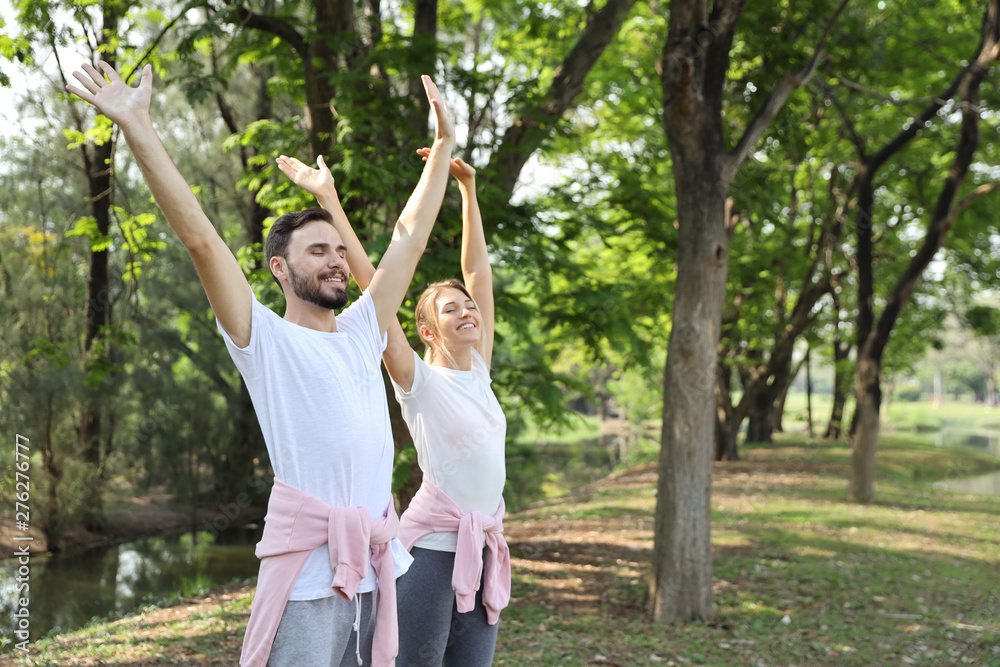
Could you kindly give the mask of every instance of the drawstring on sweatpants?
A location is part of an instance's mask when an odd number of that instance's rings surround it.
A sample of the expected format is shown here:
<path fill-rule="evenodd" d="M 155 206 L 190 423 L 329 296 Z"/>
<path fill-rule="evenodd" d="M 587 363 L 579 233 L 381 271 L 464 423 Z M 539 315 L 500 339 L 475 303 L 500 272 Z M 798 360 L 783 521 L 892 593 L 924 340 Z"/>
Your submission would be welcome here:
<path fill-rule="evenodd" d="M 353 629 L 356 635 L 356 657 L 359 667 L 363 666 L 363 662 L 360 651 L 360 629 L 361 609 L 360 594 L 355 594 L 354 598 L 356 602 L 356 614 L 353 626 Z"/>

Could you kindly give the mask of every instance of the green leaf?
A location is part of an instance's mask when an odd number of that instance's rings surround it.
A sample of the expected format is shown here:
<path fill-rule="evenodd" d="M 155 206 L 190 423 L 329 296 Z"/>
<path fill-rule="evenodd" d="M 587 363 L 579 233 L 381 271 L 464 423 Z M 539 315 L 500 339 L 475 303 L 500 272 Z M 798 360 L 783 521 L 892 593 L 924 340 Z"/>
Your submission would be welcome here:
<path fill-rule="evenodd" d="M 113 242 L 111 238 L 102 234 L 98 227 L 96 218 L 89 216 L 84 216 L 77 220 L 72 230 L 66 233 L 66 237 L 82 237 L 90 239 L 90 250 L 94 252 L 101 252 L 106 250 L 111 246 Z"/>

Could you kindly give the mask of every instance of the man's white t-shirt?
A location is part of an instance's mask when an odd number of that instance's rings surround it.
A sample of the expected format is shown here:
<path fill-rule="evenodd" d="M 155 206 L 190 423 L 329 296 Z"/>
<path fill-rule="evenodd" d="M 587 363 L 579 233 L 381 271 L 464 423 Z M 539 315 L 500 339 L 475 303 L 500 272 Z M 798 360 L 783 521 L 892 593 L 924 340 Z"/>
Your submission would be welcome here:
<path fill-rule="evenodd" d="M 467 371 L 426 364 L 414 351 L 414 376 L 411 391 L 405 392 L 393 381 L 395 393 L 416 448 L 419 466 L 426 477 L 453 500 L 466 513 L 475 511 L 492 517 L 498 509 L 505 482 L 505 452 L 506 420 L 501 407 L 492 390 L 488 367 L 479 353 L 473 349 L 472 369 Z M 455 552 L 457 545 L 457 532 L 429 534 L 416 542 L 415 546 L 434 550 Z"/>
<path fill-rule="evenodd" d="M 246 348 L 239 348 L 217 322 L 231 356 L 247 384 L 276 477 L 332 506 L 367 507 L 373 519 L 385 516 L 391 502 L 391 479 L 394 449 L 380 361 L 388 339 L 379 330 L 373 299 L 366 290 L 359 299 L 336 316 L 338 332 L 321 332 L 286 321 L 253 297 L 251 339 Z M 310 554 L 292 589 L 289 600 L 307 600 L 333 596 L 329 549 L 325 543 Z M 396 577 L 406 572 L 412 559 L 398 539 L 391 541 Z M 377 586 L 372 568 L 360 584 L 357 592 L 369 592 Z"/>

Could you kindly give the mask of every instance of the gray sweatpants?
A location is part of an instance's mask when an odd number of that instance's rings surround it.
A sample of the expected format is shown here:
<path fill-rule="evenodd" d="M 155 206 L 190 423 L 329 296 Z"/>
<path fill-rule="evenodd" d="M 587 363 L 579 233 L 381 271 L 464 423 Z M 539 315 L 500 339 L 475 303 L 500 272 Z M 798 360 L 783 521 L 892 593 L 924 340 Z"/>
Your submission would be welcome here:
<path fill-rule="evenodd" d="M 492 664 L 499 624 L 489 626 L 482 600 L 483 581 L 477 593 L 474 610 L 466 613 L 458 613 L 455 594 L 451 583 L 455 556 L 453 552 L 438 551 L 414 547 L 411 551 L 414 560 L 407 573 L 397 580 L 397 599 L 399 631 L 399 652 L 395 663 L 397 667 L 487 667 Z"/>
<path fill-rule="evenodd" d="M 359 633 L 353 630 L 359 604 L 354 600 L 348 601 L 338 596 L 305 601 L 288 601 L 278 628 L 267 665 L 273 667 L 358 667 L 356 652 L 360 640 L 360 655 L 365 666 L 370 666 L 374 628 L 372 613 L 373 592 L 355 594 L 356 600 L 360 601 Z"/>

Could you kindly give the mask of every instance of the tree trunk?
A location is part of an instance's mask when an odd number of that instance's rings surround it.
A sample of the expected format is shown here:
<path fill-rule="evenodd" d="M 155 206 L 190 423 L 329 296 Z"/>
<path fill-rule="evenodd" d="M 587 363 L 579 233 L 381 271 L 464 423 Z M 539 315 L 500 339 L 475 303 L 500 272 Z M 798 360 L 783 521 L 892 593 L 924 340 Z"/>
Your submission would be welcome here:
<path fill-rule="evenodd" d="M 426 140 L 430 107 L 420 77 L 421 73 L 434 73 L 436 69 L 438 43 L 436 37 L 438 21 L 438 0 L 416 0 L 414 8 L 414 23 L 410 51 L 408 90 L 413 113 L 409 118 L 411 142 L 422 142 Z M 386 392 L 395 451 L 397 455 L 413 444 L 413 440 L 394 395 L 392 384 L 385 375 Z M 405 510 L 422 483 L 423 473 L 414 459 L 407 469 L 406 478 L 400 481 L 394 470 L 393 481 L 399 514 Z"/>
<path fill-rule="evenodd" d="M 844 367 L 847 357 L 849 346 L 835 341 L 835 357 L 841 349 L 843 357 L 835 368 L 833 399 L 830 417 L 823 437 L 827 439 L 840 439 L 843 435 L 844 411 L 848 394 L 846 386 L 850 379 L 850 375 Z"/>
<path fill-rule="evenodd" d="M 305 76 L 306 102 L 306 124 L 311 153 L 310 159 L 322 154 L 328 154 L 335 140 L 337 121 L 330 105 L 337 92 L 330 76 L 341 69 L 342 56 L 333 49 L 331 45 L 349 40 L 356 44 L 356 24 L 354 3 L 349 0 L 318 0 L 314 3 L 315 21 L 306 51 L 302 56 Z M 348 52 L 345 57 L 353 59 L 355 54 Z"/>
<path fill-rule="evenodd" d="M 935 366 L 933 379 L 934 395 L 932 398 L 932 402 L 937 408 L 944 404 L 945 398 L 943 376 L 940 366 Z"/>
<path fill-rule="evenodd" d="M 11 284 L 12 286 L 12 279 L 5 263 L 4 264 L 2 253 L 0 253 L 0 298 L 9 299 L 12 295 Z M 8 305 L 12 318 L 16 316 L 17 312 L 12 305 Z"/>
<path fill-rule="evenodd" d="M 310 32 L 305 36 L 293 25 L 269 13 L 255 13 L 242 6 L 236 7 L 231 21 L 240 28 L 258 30 L 272 34 L 287 43 L 299 56 L 303 69 L 303 87 L 306 99 L 304 110 L 306 131 L 311 159 L 319 155 L 327 155 L 335 140 L 337 123 L 331 104 L 337 92 L 331 76 L 341 71 L 343 62 L 353 62 L 361 59 L 362 51 L 358 39 L 354 3 L 349 0 L 318 0 L 312 4 L 314 12 Z M 343 44 L 349 39 L 352 48 L 336 50 L 332 46 Z"/>
<path fill-rule="evenodd" d="M 997 407 L 997 395 L 996 372 L 996 367 L 994 362 L 990 361 L 987 363 L 986 380 L 986 389 L 987 395 L 985 404 L 990 407 Z"/>
<path fill-rule="evenodd" d="M 811 348 L 807 348 L 805 360 L 806 376 L 806 432 L 808 437 L 811 438 L 814 436 L 813 428 L 812 389 L 812 383 L 811 360 L 810 356 Z"/>
<path fill-rule="evenodd" d="M 876 466 L 876 456 L 880 429 L 879 410 L 881 399 L 881 393 L 879 381 L 878 362 L 866 357 L 858 360 L 855 381 L 856 410 L 854 420 L 856 427 L 852 449 L 850 487 L 850 498 L 856 502 L 869 503 L 874 500 L 874 482 Z"/>
<path fill-rule="evenodd" d="M 738 448 L 737 444 L 739 424 L 735 423 L 735 412 L 733 408 L 731 394 L 732 370 L 727 364 L 719 362 L 716 389 L 716 443 L 715 460 L 720 461 L 726 460 L 733 461 L 739 460 Z"/>
<path fill-rule="evenodd" d="M 796 374 L 790 372 L 791 360 L 791 349 L 794 344 L 793 338 L 785 348 L 772 350 L 771 381 L 765 384 L 759 384 L 754 392 L 748 416 L 747 442 L 760 443 L 773 443 L 773 432 L 782 432 L 781 421 L 784 409 L 785 396 Z"/>
<path fill-rule="evenodd" d="M 769 422 L 771 430 L 770 434 L 784 432 L 782 423 L 787 396 L 804 361 L 800 361 L 794 370 L 790 370 L 791 362 L 790 356 L 783 360 L 782 364 L 777 370 L 773 384 L 777 387 L 776 391 L 772 390 L 773 394 L 769 408 Z"/>
<path fill-rule="evenodd" d="M 79 431 L 79 449 L 81 459 L 88 467 L 81 504 L 84 514 L 84 525 L 89 529 L 101 529 L 104 523 L 102 498 L 104 457 L 102 453 L 102 419 L 104 411 L 104 393 L 97 387 L 101 380 L 86 383 L 90 389 L 82 400 Z M 102 374 L 100 367 L 106 365 L 108 353 L 104 341 L 109 323 L 111 303 L 108 274 L 108 250 L 90 250 L 87 283 L 84 352 L 85 375 Z M 100 145 L 95 145 L 92 154 L 83 150 L 90 197 L 90 209 L 100 236 L 107 237 L 110 231 L 113 200 L 113 142 L 107 141 Z M 109 4 L 104 4 L 102 16 L 102 29 L 98 46 L 101 50 L 101 58 L 112 67 L 116 67 L 116 50 L 108 47 L 108 40 L 117 38 L 119 17 Z"/>
<path fill-rule="evenodd" d="M 828 265 L 819 272 L 820 265 L 817 260 L 804 277 L 802 290 L 787 322 L 783 316 L 777 323 L 775 342 L 765 362 L 758 364 L 743 375 L 744 394 L 735 412 L 737 429 L 745 414 L 751 418 L 748 428 L 747 442 L 770 443 L 774 432 L 781 432 L 785 398 L 798 369 L 793 373 L 789 372 L 796 340 L 813 321 L 812 311 L 822 297 L 833 288 Z M 830 243 L 835 243 L 840 234 L 835 226 L 828 237 Z"/>
<path fill-rule="evenodd" d="M 746 438 L 747 443 L 772 443 L 771 406 L 775 396 L 774 387 L 778 380 L 776 376 L 771 383 L 762 386 L 754 393 L 748 415 L 749 419 Z"/>
<path fill-rule="evenodd" d="M 399 405 L 395 398 L 393 389 L 387 375 L 383 372 L 385 383 L 391 426 L 393 433 L 394 444 L 397 455 L 413 442 Z M 406 479 L 400 482 L 395 471 L 393 475 L 393 482 L 398 506 L 397 510 L 400 515 L 405 510 L 421 485 L 423 474 L 416 461 L 414 452 L 414 458 L 411 462 L 406 475 Z"/>
<path fill-rule="evenodd" d="M 47 397 L 43 434 L 39 447 L 42 457 L 42 466 L 47 483 L 47 487 L 45 496 L 46 508 L 42 525 L 49 551 L 57 552 L 61 550 L 62 527 L 59 495 L 61 483 L 63 479 L 63 471 L 54 448 L 52 432 L 55 411 L 53 397 L 50 392 Z"/>
<path fill-rule="evenodd" d="M 251 397 L 242 375 L 231 413 L 233 429 L 225 456 L 216 458 L 220 463 L 214 474 L 214 492 L 219 498 L 230 499 L 247 491 L 247 483 L 256 473 L 255 458 L 267 457 L 266 448 Z M 258 191 L 252 191 L 245 197 L 245 208 L 243 217 L 246 242 L 251 245 L 264 246 L 264 221 L 273 214 L 272 210 L 259 203 L 257 197 Z M 254 119 L 258 121 L 273 118 L 273 105 L 267 90 L 267 82 L 273 70 L 269 65 L 256 72 L 257 79 Z M 216 95 L 216 100 L 222 119 L 231 133 L 236 134 L 242 129 L 231 108 L 220 90 Z M 260 175 L 268 166 L 255 163 L 253 159 L 257 152 L 251 147 L 240 145 L 241 164 L 246 173 Z M 259 254 L 254 256 L 252 270 L 260 268 Z M 214 75 L 216 63 L 213 52 L 212 65 Z M 193 486 L 193 492 L 197 494 L 197 487 Z"/>
<path fill-rule="evenodd" d="M 250 395 L 242 376 L 231 414 L 233 429 L 225 456 L 219 461 L 221 465 L 214 470 L 213 481 L 214 491 L 219 499 L 231 499 L 242 493 L 247 492 L 248 482 L 255 474 L 255 460 L 262 457 L 266 460 L 268 456 L 262 433 Z"/>
<path fill-rule="evenodd" d="M 895 387 L 895 383 L 891 375 L 885 382 L 882 398 L 882 404 L 881 411 L 888 411 L 892 401 L 892 396 Z"/>
<path fill-rule="evenodd" d="M 724 220 L 724 198 L 717 189 L 721 178 L 719 161 L 710 158 L 710 148 L 706 147 L 707 155 L 691 155 L 692 160 L 674 160 L 680 224 L 678 251 L 678 273 L 664 381 L 664 402 L 653 559 L 654 577 L 652 594 L 654 619 L 661 623 L 714 618 L 710 534 L 710 504 L 715 418 L 712 401 L 728 254 Z"/>
<path fill-rule="evenodd" d="M 651 585 L 652 610 L 655 622 L 662 623 L 714 618 L 711 563 L 710 508 L 713 448 L 716 420 L 713 398 L 728 258 L 727 193 L 733 177 L 791 93 L 809 80 L 822 55 L 829 28 L 802 71 L 784 76 L 760 106 L 732 151 L 726 151 L 722 120 L 722 101 L 730 59 L 730 52 L 743 5 L 742 0 L 717 0 L 709 7 L 703 0 L 674 0 L 670 3 L 668 31 L 660 71 L 663 94 L 663 124 L 671 157 L 677 204 L 677 277 L 664 381 L 664 401 Z M 834 19 L 844 10 L 844 0 Z"/>
<path fill-rule="evenodd" d="M 414 8 L 414 25 L 408 65 L 411 73 L 408 83 L 411 104 L 416 111 L 410 119 L 412 137 L 417 141 L 425 141 L 430 107 L 419 74 L 424 73 L 430 74 L 436 71 L 437 49 L 438 44 L 436 38 L 438 11 L 438 0 L 416 0 Z"/>
<path fill-rule="evenodd" d="M 828 439 L 839 439 L 842 435 L 844 412 L 850 379 L 850 374 L 847 367 L 851 344 L 841 339 L 840 318 L 840 307 L 839 300 L 834 291 L 834 306 L 837 314 L 833 323 L 833 352 L 834 364 L 833 403 L 830 417 L 824 437 Z"/>
<path fill-rule="evenodd" d="M 651 587 L 652 614 L 657 623 L 714 619 L 711 558 L 710 509 L 713 450 L 716 420 L 713 408 L 720 332 L 728 259 L 728 236 L 725 223 L 727 182 L 724 177 L 725 157 L 721 119 L 721 97 L 736 14 L 727 32 L 694 59 L 687 52 L 703 22 L 694 3 L 685 8 L 676 2 L 671 5 L 671 26 L 663 56 L 664 127 L 673 163 L 678 219 L 677 276 L 664 377 L 664 394 Z"/>

